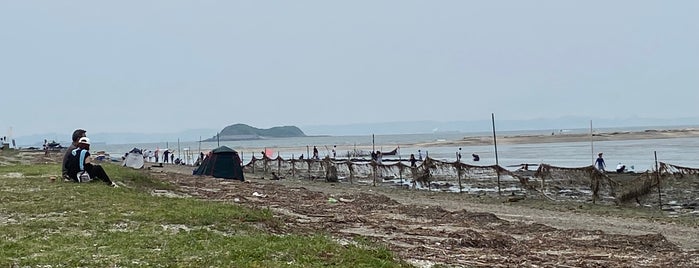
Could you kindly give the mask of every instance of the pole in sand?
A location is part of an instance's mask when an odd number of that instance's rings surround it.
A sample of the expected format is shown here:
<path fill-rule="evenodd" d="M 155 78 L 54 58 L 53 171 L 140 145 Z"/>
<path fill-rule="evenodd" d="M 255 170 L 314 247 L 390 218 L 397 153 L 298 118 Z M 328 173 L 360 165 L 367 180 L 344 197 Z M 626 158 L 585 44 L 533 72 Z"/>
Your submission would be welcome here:
<path fill-rule="evenodd" d="M 595 156 L 594 152 L 593 137 L 593 133 L 592 120 L 590 120 L 590 137 L 591 155 L 592 164 L 594 167 L 595 163 Z"/>
<path fill-rule="evenodd" d="M 659 169 L 657 157 L 657 151 L 654 151 L 655 163 L 656 176 L 658 183 L 658 195 L 659 205 L 659 209 L 662 210 L 661 188 L 660 172 Z"/>
<path fill-rule="evenodd" d="M 494 142 L 495 158 L 496 166 L 500 165 L 499 164 L 498 157 L 497 143 L 495 125 L 494 117 L 494 113 L 491 113 L 492 126 L 493 130 L 493 138 Z M 497 179 L 498 191 L 498 195 L 502 194 L 501 193 L 500 180 L 500 173 L 499 168 L 496 168 Z"/>

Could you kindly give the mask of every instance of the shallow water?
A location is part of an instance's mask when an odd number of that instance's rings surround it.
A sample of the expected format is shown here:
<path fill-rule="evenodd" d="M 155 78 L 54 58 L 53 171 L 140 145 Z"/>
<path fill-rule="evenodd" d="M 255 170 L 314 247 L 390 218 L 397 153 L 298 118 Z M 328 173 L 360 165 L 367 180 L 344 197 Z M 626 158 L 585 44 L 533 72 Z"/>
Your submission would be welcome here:
<path fill-rule="evenodd" d="M 612 170 L 621 162 L 634 171 L 639 172 L 652 169 L 655 164 L 654 152 L 657 152 L 658 161 L 683 166 L 699 168 L 699 138 L 672 138 L 670 139 L 657 139 L 589 142 L 541 143 L 531 144 L 498 145 L 497 160 L 498 164 L 512 170 L 517 169 L 516 165 L 524 163 L 535 164 L 543 163 L 565 167 L 579 167 L 591 165 L 599 152 L 603 152 L 608 170 Z M 369 152 L 372 148 L 372 136 L 323 136 L 245 141 L 215 142 L 171 142 L 131 144 L 96 144 L 91 151 L 104 151 L 113 156 L 120 156 L 135 147 L 154 150 L 156 148 L 169 148 L 175 152 L 176 157 L 192 155 L 187 161 L 191 163 L 200 150 L 207 151 L 222 145 L 230 147 L 241 153 L 244 163 L 249 162 L 253 154 L 258 158 L 261 157 L 260 148 L 271 148 L 274 158 L 278 155 L 286 159 L 303 155 L 307 157 L 314 145 L 318 147 L 321 158 L 331 154 L 332 145 L 338 145 L 338 157 L 355 148 Z M 457 146 L 440 146 L 420 147 L 411 145 L 440 140 L 453 141 L 460 140 L 468 135 L 463 133 L 445 133 L 438 134 L 380 135 L 374 138 L 376 150 L 389 151 L 400 145 L 400 154 L 395 156 L 384 156 L 384 159 L 407 159 L 411 153 L 418 155 L 418 150 L 425 156 L 447 161 L 456 161 Z M 487 145 L 462 146 L 462 162 L 475 165 L 492 165 L 496 163 L 494 146 Z M 480 161 L 474 162 L 471 158 L 472 152 L 480 155 Z"/>

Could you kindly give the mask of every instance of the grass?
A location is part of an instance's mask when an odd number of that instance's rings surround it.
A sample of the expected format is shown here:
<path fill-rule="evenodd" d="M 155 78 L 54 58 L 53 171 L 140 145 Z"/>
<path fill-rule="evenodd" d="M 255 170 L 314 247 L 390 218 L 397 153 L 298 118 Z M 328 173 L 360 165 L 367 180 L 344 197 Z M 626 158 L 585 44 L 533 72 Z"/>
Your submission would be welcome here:
<path fill-rule="evenodd" d="M 261 210 L 230 204 L 185 198 L 172 198 L 152 196 L 149 192 L 154 189 L 174 189 L 174 186 L 154 180 L 145 173 L 112 165 L 103 165 L 110 176 L 129 187 L 111 188 L 99 182 L 81 184 L 60 182 L 60 168 L 59 164 L 21 165 L 0 166 L 0 267 L 129 267 L 140 266 L 173 267 L 402 267 L 410 266 L 396 259 L 388 249 L 360 239 L 348 245 L 341 245 L 325 234 L 307 235 L 295 234 L 277 235 L 264 231 L 264 226 L 283 224 L 277 221 L 269 210 Z M 48 180 L 51 176 L 59 177 L 55 183 Z"/>

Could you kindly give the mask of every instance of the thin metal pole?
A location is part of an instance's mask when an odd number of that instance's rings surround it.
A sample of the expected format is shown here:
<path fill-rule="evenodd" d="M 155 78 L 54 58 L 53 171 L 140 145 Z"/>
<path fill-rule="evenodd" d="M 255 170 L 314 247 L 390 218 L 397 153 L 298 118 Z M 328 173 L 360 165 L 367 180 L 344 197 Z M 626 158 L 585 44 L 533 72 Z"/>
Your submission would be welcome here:
<path fill-rule="evenodd" d="M 497 145 L 496 133 L 494 117 L 494 113 L 491 113 L 492 124 L 493 134 L 494 145 L 495 155 L 496 166 L 499 166 L 498 154 Z M 498 194 L 501 195 L 500 177 L 500 173 L 499 169 L 496 169 L 497 177 L 498 190 Z"/>
<path fill-rule="evenodd" d="M 375 152 L 375 136 L 376 135 L 372 134 L 372 153 Z"/>
<path fill-rule="evenodd" d="M 661 184 L 659 167 L 658 162 L 657 155 L 657 151 L 654 151 L 655 163 L 656 175 L 658 183 L 658 191 L 659 209 L 663 210 L 662 209 L 661 188 Z"/>
<path fill-rule="evenodd" d="M 590 138 L 591 154 L 591 158 L 592 164 L 594 167 L 595 163 L 595 157 L 593 141 L 593 133 L 592 120 L 590 120 Z"/>

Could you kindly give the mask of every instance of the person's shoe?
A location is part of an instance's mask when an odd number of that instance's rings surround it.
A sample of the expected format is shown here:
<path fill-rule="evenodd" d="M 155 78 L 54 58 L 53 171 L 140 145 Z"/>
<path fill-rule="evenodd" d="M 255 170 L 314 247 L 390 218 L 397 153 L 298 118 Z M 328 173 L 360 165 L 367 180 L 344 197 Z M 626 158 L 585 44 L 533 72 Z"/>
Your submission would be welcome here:
<path fill-rule="evenodd" d="M 110 185 L 110 187 L 117 188 L 119 188 L 119 186 L 114 182 L 113 181 Z"/>

